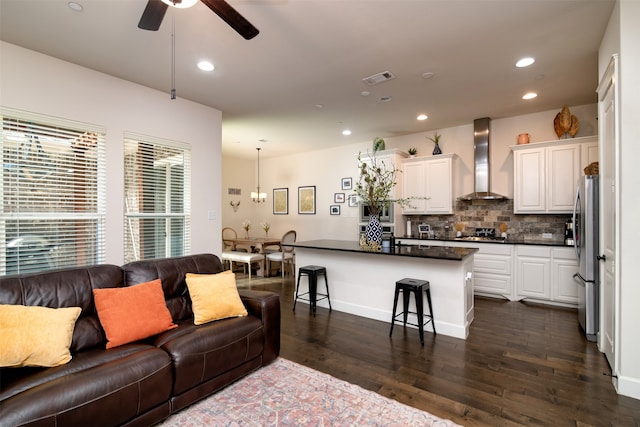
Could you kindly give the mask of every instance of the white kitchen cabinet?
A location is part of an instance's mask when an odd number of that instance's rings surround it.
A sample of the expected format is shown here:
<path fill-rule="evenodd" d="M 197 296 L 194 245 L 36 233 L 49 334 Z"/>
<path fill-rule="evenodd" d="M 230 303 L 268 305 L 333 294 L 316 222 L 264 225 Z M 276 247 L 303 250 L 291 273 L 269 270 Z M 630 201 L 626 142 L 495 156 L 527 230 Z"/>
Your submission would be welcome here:
<path fill-rule="evenodd" d="M 422 194 L 426 194 L 425 168 L 423 162 L 403 162 L 403 186 L 404 192 L 403 197 L 414 196 Z M 426 200 L 422 199 L 411 200 L 410 205 L 403 207 L 403 214 L 408 215 L 426 213 Z"/>
<path fill-rule="evenodd" d="M 529 297 L 541 300 L 549 300 L 551 293 L 550 266 L 551 248 L 540 246 L 518 246 L 516 250 L 516 283 L 517 295 L 521 297 Z"/>
<path fill-rule="evenodd" d="M 514 153 L 514 213 L 550 213 L 554 214 L 571 213 L 578 181 L 583 172 L 584 167 L 597 158 L 597 136 L 512 146 L 511 148 Z"/>
<path fill-rule="evenodd" d="M 598 140 L 593 140 L 595 141 L 585 143 L 581 145 L 581 165 L 583 169 L 590 164 L 594 162 L 599 161 L 599 153 Z"/>
<path fill-rule="evenodd" d="M 570 247 L 553 247 L 516 245 L 516 281 L 517 297 L 533 299 L 539 302 L 570 306 L 576 306 L 578 302 L 578 292 L 577 285 L 573 278 L 578 269 L 578 265 L 574 249 Z"/>
<path fill-rule="evenodd" d="M 403 244 L 418 244 L 426 246 L 456 246 L 468 248 L 478 248 L 478 252 L 474 253 L 473 279 L 474 294 L 479 295 L 504 298 L 512 301 L 526 299 L 540 303 L 576 307 L 578 302 L 578 288 L 573 276 L 578 270 L 577 259 L 573 247 L 532 245 L 516 245 L 504 243 L 494 243 L 442 240 L 396 239 Z"/>
<path fill-rule="evenodd" d="M 498 243 L 479 243 L 460 241 L 447 241 L 421 240 L 421 244 L 430 244 L 433 246 L 456 246 L 468 248 L 478 248 L 478 252 L 474 253 L 474 267 L 473 269 L 475 294 L 487 296 L 505 298 L 510 300 L 514 300 L 513 274 L 514 266 L 513 262 L 515 246 L 510 244 Z M 406 239 L 403 243 L 410 243 Z"/>
<path fill-rule="evenodd" d="M 420 199 L 411 200 L 411 206 L 403 207 L 403 214 L 407 215 L 422 214 L 453 214 L 453 192 L 452 179 L 454 154 L 444 154 L 435 156 L 404 159 L 402 163 L 403 167 L 403 198 L 416 197 Z"/>
<path fill-rule="evenodd" d="M 573 277 L 578 271 L 578 263 L 575 252 L 573 247 L 565 248 L 553 248 L 551 262 L 551 301 L 560 302 L 578 305 L 578 286 Z"/>

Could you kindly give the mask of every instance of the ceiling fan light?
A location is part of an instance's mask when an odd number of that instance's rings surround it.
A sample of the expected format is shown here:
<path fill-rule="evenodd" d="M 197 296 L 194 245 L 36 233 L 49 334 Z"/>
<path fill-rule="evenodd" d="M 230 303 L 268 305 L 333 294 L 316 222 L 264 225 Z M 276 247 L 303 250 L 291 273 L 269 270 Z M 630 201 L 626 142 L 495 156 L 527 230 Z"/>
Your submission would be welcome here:
<path fill-rule="evenodd" d="M 193 6 L 199 1 L 197 0 L 160 0 L 164 3 L 172 7 L 181 8 L 188 8 Z"/>

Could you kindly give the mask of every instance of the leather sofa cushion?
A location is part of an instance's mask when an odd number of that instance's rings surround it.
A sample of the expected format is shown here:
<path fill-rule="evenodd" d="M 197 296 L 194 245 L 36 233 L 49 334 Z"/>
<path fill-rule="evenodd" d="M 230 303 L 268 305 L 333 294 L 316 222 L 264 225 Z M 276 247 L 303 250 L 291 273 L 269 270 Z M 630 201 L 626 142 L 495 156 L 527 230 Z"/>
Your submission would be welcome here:
<path fill-rule="evenodd" d="M 154 260 L 145 260 L 128 263 L 123 266 L 125 286 L 129 286 L 161 278 L 166 303 L 174 321 L 186 319 L 193 319 L 193 313 L 185 279 L 186 273 L 209 274 L 222 272 L 223 268 L 219 258 L 211 254 L 200 254 L 180 257 L 166 258 Z"/>
<path fill-rule="evenodd" d="M 97 288 L 116 287 L 124 286 L 123 273 L 120 267 L 115 265 L 104 264 L 96 266 L 71 268 L 24 275 L 20 277 L 16 276 L 6 276 L 0 278 L 0 304 L 39 306 L 54 308 L 69 307 L 80 307 L 82 311 L 75 325 L 72 342 L 70 349 L 72 354 L 81 350 L 105 346 L 105 336 L 97 316 L 95 309 L 92 290 Z"/>
<path fill-rule="evenodd" d="M 259 319 L 253 316 L 226 319 L 212 322 L 203 325 L 195 326 L 191 319 L 179 322 L 179 327 L 156 336 L 154 343 L 171 355 L 174 366 L 174 396 L 179 394 L 230 370 L 248 361 L 261 356 L 264 345 L 264 337 L 262 323 Z"/>
<path fill-rule="evenodd" d="M 0 392 L 0 405 L 3 425 L 17 425 L 26 420 L 42 419 L 42 425 L 75 425 L 75 419 L 95 419 L 95 426 L 105 422 L 111 425 L 121 424 L 162 404 L 170 398 L 172 370 L 170 357 L 160 349 L 146 344 L 129 344 L 109 350 L 91 350 L 80 353 L 68 364 L 52 368 L 25 368 L 2 371 L 2 388 Z"/>

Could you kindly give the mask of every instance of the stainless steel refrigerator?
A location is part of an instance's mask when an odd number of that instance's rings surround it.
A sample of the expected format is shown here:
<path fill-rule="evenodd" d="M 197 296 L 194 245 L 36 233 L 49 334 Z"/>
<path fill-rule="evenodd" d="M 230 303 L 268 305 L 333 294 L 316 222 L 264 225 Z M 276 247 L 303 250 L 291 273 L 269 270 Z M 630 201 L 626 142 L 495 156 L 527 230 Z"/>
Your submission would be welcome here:
<path fill-rule="evenodd" d="M 579 322 L 589 341 L 596 341 L 597 334 L 599 329 L 599 237 L 598 231 L 599 221 L 599 188 L 597 175 L 581 177 L 579 184 L 574 207 L 573 220 L 574 243 L 580 270 L 573 276 L 578 284 L 578 294 L 579 298 L 578 313 Z"/>

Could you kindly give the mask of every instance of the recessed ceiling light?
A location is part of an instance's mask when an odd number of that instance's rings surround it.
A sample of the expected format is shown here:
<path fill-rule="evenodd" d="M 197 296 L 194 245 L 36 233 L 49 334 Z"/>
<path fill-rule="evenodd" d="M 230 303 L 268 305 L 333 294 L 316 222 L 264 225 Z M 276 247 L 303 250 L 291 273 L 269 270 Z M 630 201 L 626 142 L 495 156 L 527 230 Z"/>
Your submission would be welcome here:
<path fill-rule="evenodd" d="M 348 129 L 346 129 L 342 131 L 342 135 L 347 136 L 351 135 L 352 132 Z"/>
<path fill-rule="evenodd" d="M 215 66 L 211 63 L 208 61 L 203 60 L 203 61 L 198 62 L 198 64 L 197 65 L 200 70 L 205 71 L 213 71 L 215 68 Z"/>
<path fill-rule="evenodd" d="M 537 93 L 533 92 L 530 92 L 523 95 L 522 99 L 528 100 L 533 99 L 537 97 Z"/>
<path fill-rule="evenodd" d="M 530 57 L 526 57 L 517 61 L 516 66 L 516 67 L 521 68 L 526 67 L 532 65 L 535 61 L 535 59 Z"/>
<path fill-rule="evenodd" d="M 429 117 L 425 114 L 421 114 L 417 116 L 417 120 L 422 121 L 426 120 Z"/>
<path fill-rule="evenodd" d="M 363 96 L 369 96 L 371 93 L 368 91 L 362 91 L 361 94 Z"/>
<path fill-rule="evenodd" d="M 68 2 L 68 7 L 73 10 L 79 12 L 83 10 L 83 6 L 80 4 L 76 2 L 70 1 L 72 2 Z"/>
<path fill-rule="evenodd" d="M 392 96 L 383 96 L 379 98 L 379 101 L 382 102 L 388 102 L 392 100 Z"/>
<path fill-rule="evenodd" d="M 319 109 L 323 109 L 324 108 L 324 104 L 315 104 L 315 108 Z"/>
<path fill-rule="evenodd" d="M 434 77 L 434 73 L 432 72 L 426 72 L 422 74 L 422 78 L 425 79 L 432 79 L 430 78 Z"/>

